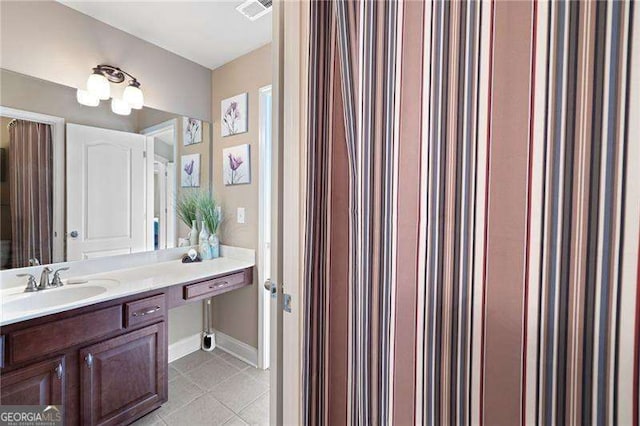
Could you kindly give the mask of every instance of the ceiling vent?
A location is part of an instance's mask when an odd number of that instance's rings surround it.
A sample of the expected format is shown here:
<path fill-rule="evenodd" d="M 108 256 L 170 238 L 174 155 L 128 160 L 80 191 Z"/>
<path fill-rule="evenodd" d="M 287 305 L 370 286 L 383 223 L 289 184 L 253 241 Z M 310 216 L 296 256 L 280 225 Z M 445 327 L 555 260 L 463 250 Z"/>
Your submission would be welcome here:
<path fill-rule="evenodd" d="M 272 0 L 247 0 L 236 8 L 239 12 L 250 20 L 254 21 L 271 11 L 272 5 Z"/>

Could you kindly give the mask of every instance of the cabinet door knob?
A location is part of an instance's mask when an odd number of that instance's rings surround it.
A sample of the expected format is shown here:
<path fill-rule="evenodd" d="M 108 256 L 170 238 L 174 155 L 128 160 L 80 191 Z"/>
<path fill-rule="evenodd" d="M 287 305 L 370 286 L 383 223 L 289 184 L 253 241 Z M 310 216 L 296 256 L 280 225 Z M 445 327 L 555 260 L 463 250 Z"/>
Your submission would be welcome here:
<path fill-rule="evenodd" d="M 62 379 L 63 373 L 63 366 L 61 361 L 55 369 L 56 377 L 60 380 Z"/>
<path fill-rule="evenodd" d="M 85 357 L 85 361 L 88 367 L 91 368 L 93 364 L 93 357 L 91 353 L 90 353 Z"/>

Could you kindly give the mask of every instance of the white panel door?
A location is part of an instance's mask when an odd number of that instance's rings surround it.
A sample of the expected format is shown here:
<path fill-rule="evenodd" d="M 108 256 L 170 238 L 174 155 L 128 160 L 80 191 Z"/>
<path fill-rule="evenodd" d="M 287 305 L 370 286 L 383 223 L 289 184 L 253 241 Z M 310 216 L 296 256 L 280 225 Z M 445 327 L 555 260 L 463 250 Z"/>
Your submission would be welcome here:
<path fill-rule="evenodd" d="M 148 161 L 145 154 L 147 147 L 147 137 L 143 135 L 72 124 L 68 124 L 66 141 L 67 165 L 67 260 L 71 261 L 138 252 L 147 250 L 148 225 L 147 210 L 149 198 L 153 199 L 153 185 L 146 185 Z"/>

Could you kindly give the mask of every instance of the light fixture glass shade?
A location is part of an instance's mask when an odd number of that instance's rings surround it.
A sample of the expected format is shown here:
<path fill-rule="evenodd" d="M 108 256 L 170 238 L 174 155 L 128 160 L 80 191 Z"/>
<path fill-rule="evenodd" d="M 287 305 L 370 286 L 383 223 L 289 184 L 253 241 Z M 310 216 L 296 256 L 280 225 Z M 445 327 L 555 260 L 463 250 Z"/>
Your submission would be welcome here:
<path fill-rule="evenodd" d="M 78 103 L 86 106 L 95 107 L 99 105 L 100 99 L 87 91 L 82 89 L 77 89 L 77 99 Z"/>
<path fill-rule="evenodd" d="M 120 115 L 129 115 L 131 112 L 131 106 L 125 101 L 121 99 L 115 98 L 113 98 L 111 104 L 111 108 L 114 113 Z"/>
<path fill-rule="evenodd" d="M 142 109 L 144 104 L 144 100 L 143 93 L 140 88 L 132 84 L 126 87 L 123 94 L 123 100 L 129 104 L 131 108 L 136 109 Z"/>
<path fill-rule="evenodd" d="M 87 81 L 87 91 L 94 96 L 101 100 L 105 100 L 109 99 L 110 95 L 110 84 L 106 77 L 99 73 L 91 74 Z"/>

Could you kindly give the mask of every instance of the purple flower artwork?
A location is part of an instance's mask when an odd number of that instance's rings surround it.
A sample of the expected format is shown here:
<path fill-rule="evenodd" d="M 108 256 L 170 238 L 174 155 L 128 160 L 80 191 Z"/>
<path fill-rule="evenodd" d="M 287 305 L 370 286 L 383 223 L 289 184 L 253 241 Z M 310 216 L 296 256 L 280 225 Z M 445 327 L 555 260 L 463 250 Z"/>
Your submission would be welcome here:
<path fill-rule="evenodd" d="M 181 187 L 199 187 L 200 173 L 200 154 L 193 154 L 189 155 L 183 155 L 181 158 Z"/>
<path fill-rule="evenodd" d="M 247 92 L 224 100 L 221 103 L 221 132 L 223 137 L 241 133 L 247 132 Z"/>
<path fill-rule="evenodd" d="M 223 164 L 224 182 L 226 186 L 231 185 L 246 184 L 251 182 L 250 175 L 250 144 L 245 144 L 229 148 L 223 149 Z"/>
<path fill-rule="evenodd" d="M 202 121 L 193 118 L 183 117 L 183 145 L 186 146 L 203 142 L 202 141 Z"/>

